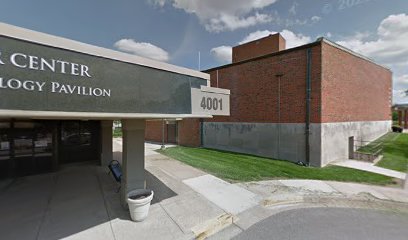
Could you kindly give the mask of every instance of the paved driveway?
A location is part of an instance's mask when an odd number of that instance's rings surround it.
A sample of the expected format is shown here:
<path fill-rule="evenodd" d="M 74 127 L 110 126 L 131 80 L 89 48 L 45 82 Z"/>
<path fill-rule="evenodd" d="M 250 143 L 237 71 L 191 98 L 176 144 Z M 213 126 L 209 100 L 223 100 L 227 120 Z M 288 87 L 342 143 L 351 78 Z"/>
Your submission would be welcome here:
<path fill-rule="evenodd" d="M 312 240 L 319 239 L 342 240 L 366 239 L 375 240 L 393 239 L 394 240 L 406 240 L 408 235 L 408 214 L 380 211 L 357 209 L 331 208 L 309 208 L 307 209 L 300 209 L 292 210 L 280 213 L 266 219 L 254 225 L 244 232 L 234 238 L 236 240 L 252 239 L 279 240 Z"/>

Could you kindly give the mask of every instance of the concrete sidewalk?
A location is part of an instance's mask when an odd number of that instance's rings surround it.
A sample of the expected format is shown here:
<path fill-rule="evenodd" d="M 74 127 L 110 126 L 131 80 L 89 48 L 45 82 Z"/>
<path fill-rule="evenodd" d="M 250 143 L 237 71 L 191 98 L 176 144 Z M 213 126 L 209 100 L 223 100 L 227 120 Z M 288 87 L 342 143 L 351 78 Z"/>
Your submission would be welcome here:
<path fill-rule="evenodd" d="M 128 210 L 124 210 L 120 204 L 119 194 L 115 191 L 119 188 L 112 176 L 107 174 L 107 168 L 89 164 L 77 165 L 66 167 L 55 173 L 20 178 L 2 185 L 2 190 L 0 194 L 0 230 L 2 239 L 106 239 L 110 240 L 143 239 L 193 239 L 213 226 L 213 222 L 231 222 L 232 218 L 226 212 L 182 182 L 183 180 L 203 176 L 204 172 L 157 154 L 146 157 L 146 186 L 155 192 L 148 218 L 144 222 L 136 223 L 131 221 Z M 119 158 L 118 148 L 116 154 Z"/>
<path fill-rule="evenodd" d="M 343 161 L 332 163 L 332 165 L 340 166 L 350 168 L 366 171 L 379 174 L 386 176 L 392 177 L 404 180 L 406 178 L 406 174 L 404 173 L 393 170 L 388 169 L 375 166 L 374 163 L 352 160 L 346 160 L 344 161 Z"/>
<path fill-rule="evenodd" d="M 310 180 L 275 180 L 232 184 L 168 157 L 153 152 L 146 157 L 146 179 L 147 187 L 154 190 L 155 194 L 148 217 L 144 222 L 136 223 L 131 221 L 128 211 L 121 208 L 119 196 L 116 192 L 118 185 L 108 173 L 107 169 L 93 165 L 82 165 L 67 167 L 56 173 L 21 178 L 2 188 L 0 195 L 0 231 L 3 239 L 113 239 L 117 240 L 134 239 L 203 239 L 207 237 L 211 239 L 229 239 L 247 229 L 254 224 L 277 213 L 297 208 L 320 207 L 372 208 L 408 212 L 408 192 L 398 189 L 358 184 Z M 114 142 L 115 159 L 121 160 L 121 144 Z"/>
<path fill-rule="evenodd" d="M 155 151 L 161 149 L 162 145 L 158 143 L 146 142 L 145 143 L 145 156 L 149 156 L 159 154 Z M 122 144 L 122 138 L 113 138 L 113 147 L 114 151 L 121 152 Z M 165 147 L 174 147 L 178 145 L 172 144 L 165 144 Z"/>

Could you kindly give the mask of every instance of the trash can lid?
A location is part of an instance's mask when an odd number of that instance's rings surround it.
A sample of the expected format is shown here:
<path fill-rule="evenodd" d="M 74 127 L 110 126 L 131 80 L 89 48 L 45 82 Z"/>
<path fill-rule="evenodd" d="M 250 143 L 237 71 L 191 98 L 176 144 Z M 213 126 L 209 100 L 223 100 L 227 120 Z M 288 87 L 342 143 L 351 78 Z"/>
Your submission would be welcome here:
<path fill-rule="evenodd" d="M 152 195 L 153 193 L 153 191 L 149 189 L 136 189 L 131 191 L 127 194 L 128 198 L 132 199 L 133 200 L 137 200 L 146 198 Z"/>

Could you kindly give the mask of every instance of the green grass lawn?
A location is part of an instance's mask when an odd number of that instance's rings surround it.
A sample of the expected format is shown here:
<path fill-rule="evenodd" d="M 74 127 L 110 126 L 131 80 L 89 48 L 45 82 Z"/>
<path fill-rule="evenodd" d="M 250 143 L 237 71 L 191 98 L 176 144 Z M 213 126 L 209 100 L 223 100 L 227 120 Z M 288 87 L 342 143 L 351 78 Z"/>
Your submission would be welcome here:
<path fill-rule="evenodd" d="M 404 172 L 408 172 L 408 134 L 391 133 L 387 135 L 394 136 L 388 139 L 390 140 L 384 142 L 383 159 L 375 165 L 377 166 L 394 170 Z"/>
<path fill-rule="evenodd" d="M 328 180 L 350 182 L 357 182 L 381 185 L 386 185 L 395 184 L 392 178 L 368 172 L 335 166 L 330 166 L 323 168 L 303 167 L 293 163 L 265 158 L 249 155 L 220 151 L 201 148 L 189 148 L 180 146 L 164 149 L 166 150 L 158 150 L 158 152 L 167 156 L 185 163 L 192 166 L 203 170 L 225 180 L 234 182 L 239 181 L 255 181 L 271 179 L 309 179 Z"/>
<path fill-rule="evenodd" d="M 373 154 L 385 146 L 386 143 L 391 143 L 400 135 L 397 133 L 390 132 L 373 141 L 365 146 L 360 147 L 357 151 L 362 153 Z"/>
<path fill-rule="evenodd" d="M 115 128 L 113 131 L 113 137 L 116 138 L 122 137 L 122 129 L 120 128 Z"/>

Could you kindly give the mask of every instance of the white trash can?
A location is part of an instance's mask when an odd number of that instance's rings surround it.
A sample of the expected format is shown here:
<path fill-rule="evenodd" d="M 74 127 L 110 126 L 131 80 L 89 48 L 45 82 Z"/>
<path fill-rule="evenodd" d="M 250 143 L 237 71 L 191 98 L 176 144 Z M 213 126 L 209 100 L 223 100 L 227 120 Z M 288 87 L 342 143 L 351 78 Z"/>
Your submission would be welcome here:
<path fill-rule="evenodd" d="M 143 221 L 147 217 L 149 210 L 151 201 L 153 197 L 154 193 L 152 190 L 144 189 L 137 189 L 139 190 L 134 190 L 129 192 L 127 195 L 127 201 L 129 208 L 130 214 L 133 221 L 137 221 L 138 222 Z"/>

